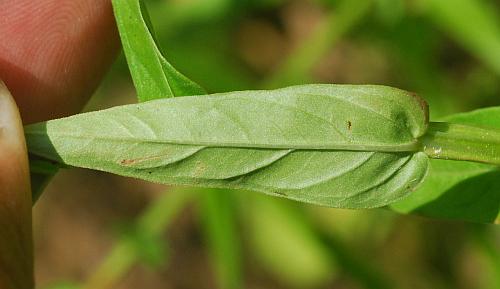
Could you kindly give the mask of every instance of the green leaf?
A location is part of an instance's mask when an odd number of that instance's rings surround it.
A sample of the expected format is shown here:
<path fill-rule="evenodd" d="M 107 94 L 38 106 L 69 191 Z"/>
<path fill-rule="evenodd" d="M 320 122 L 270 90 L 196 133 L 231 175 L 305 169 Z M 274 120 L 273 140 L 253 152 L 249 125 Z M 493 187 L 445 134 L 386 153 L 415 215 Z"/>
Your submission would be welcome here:
<path fill-rule="evenodd" d="M 328 247 L 324 244 L 303 213 L 291 204 L 286 202 L 280 202 L 275 199 L 254 196 L 245 200 L 245 223 L 248 233 L 247 237 L 252 255 L 263 269 L 289 288 L 320 288 L 340 275 L 339 266 L 336 259 L 331 257 Z"/>
<path fill-rule="evenodd" d="M 154 34 L 147 11 L 142 0 L 113 0 L 113 6 L 116 20 L 122 42 L 123 47 L 134 83 L 136 88 L 139 100 L 144 101 L 174 96 L 180 96 L 198 94 L 205 94 L 204 90 L 198 85 L 177 71 L 165 58 L 156 43 Z"/>
<path fill-rule="evenodd" d="M 168 254 L 167 246 L 165 245 L 166 241 L 156 235 L 151 233 L 150 231 L 139 226 L 134 226 L 130 225 L 123 229 L 121 240 L 132 248 L 137 259 L 154 268 L 158 268 L 165 265 Z"/>
<path fill-rule="evenodd" d="M 480 59 L 498 74 L 500 74 L 500 44 L 500 24 L 498 21 L 498 14 L 494 3 L 488 3 L 488 1 L 468 0 L 457 0 L 453 1 L 445 0 L 426 0 L 428 12 L 435 22 L 445 30 L 458 42 Z"/>
<path fill-rule="evenodd" d="M 242 288 L 242 261 L 240 245 L 239 232 L 236 222 L 237 219 L 234 199 L 234 195 L 229 191 L 217 189 L 205 189 L 200 196 L 201 221 L 204 228 L 205 236 L 216 275 L 219 282 L 217 288 L 223 289 L 226 288 Z"/>
<path fill-rule="evenodd" d="M 322 85 L 304 85 L 269 91 L 246 91 L 212 95 L 174 98 L 118 107 L 28 126 L 25 131 L 30 152 L 52 160 L 75 166 L 101 170 L 161 183 L 212 187 L 248 189 L 301 201 L 335 207 L 362 208 L 383 206 L 404 197 L 421 182 L 427 171 L 428 157 L 423 153 L 417 152 L 418 138 L 425 132 L 427 124 L 427 108 L 424 102 L 414 95 L 394 88 L 378 86 Z"/>
<path fill-rule="evenodd" d="M 372 10 L 373 5 L 373 0 L 360 0 L 356 1 L 346 0 L 341 0 L 337 5 L 335 10 L 326 15 L 325 19 L 319 23 L 312 33 L 308 38 L 303 40 L 301 45 L 294 50 L 285 60 L 275 73 L 265 82 L 264 87 L 269 88 L 281 87 L 285 85 L 298 84 L 304 83 L 304 81 L 309 82 L 311 70 L 318 61 L 344 36 L 358 24 L 366 19 L 366 15 Z"/>
<path fill-rule="evenodd" d="M 500 210 L 500 171 L 498 166 L 469 162 L 431 159 L 429 169 L 429 175 L 419 189 L 407 198 L 390 206 L 398 212 L 407 213 L 413 212 L 427 216 L 481 222 L 498 222 Z M 489 128 L 500 129 L 500 107 L 494 107 L 453 115 L 444 120 L 454 123 L 468 125 L 474 125 Z"/>
<path fill-rule="evenodd" d="M 29 156 L 30 170 L 30 180 L 32 191 L 32 202 L 35 203 L 38 199 L 52 177 L 56 174 L 58 170 L 61 166 L 60 164 L 55 164 L 43 159 L 36 156 L 31 155 Z"/>

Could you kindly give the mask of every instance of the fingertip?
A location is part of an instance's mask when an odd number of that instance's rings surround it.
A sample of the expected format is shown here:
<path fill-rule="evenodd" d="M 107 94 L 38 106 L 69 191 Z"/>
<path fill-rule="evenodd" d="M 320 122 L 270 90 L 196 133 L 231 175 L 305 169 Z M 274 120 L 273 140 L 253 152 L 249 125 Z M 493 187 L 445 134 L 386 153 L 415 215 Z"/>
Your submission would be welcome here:
<path fill-rule="evenodd" d="M 31 211 L 31 199 L 29 177 L 29 169 L 27 149 L 24 136 L 24 132 L 18 108 L 13 98 L 4 83 L 0 79 L 0 185 L 0 206 L 5 205 L 14 205 L 18 206 L 23 205 L 27 211 Z M 16 190 L 10 191 L 5 188 L 22 188 L 23 193 L 14 199 L 10 194 L 17 194 Z M 7 201 L 2 198 L 9 198 Z M 29 206 L 25 204 L 29 201 Z M 21 202 L 18 205 L 17 201 Z"/>
<path fill-rule="evenodd" d="M 23 158 L 24 158 L 27 153 L 24 139 L 23 128 L 20 118 L 19 112 L 14 100 L 4 82 L 0 79 L 0 144 L 3 148 L 12 147 L 8 149 Z M 0 152 L 0 154 L 5 155 L 5 153 Z"/>
<path fill-rule="evenodd" d="M 19 112 L 15 103 L 5 84 L 0 79 L 0 288 L 16 289 L 33 287 L 33 263 L 31 221 L 31 198 L 28 159 L 22 124 Z"/>
<path fill-rule="evenodd" d="M 119 41 L 110 0 L 46 0 L 42 1 L 22 0 L 6 0 L 0 2 L 0 63 L 0 77 L 6 82 L 16 99 L 25 123 L 30 123 L 77 113 L 81 109 L 95 89 L 112 62 L 119 48 Z"/>

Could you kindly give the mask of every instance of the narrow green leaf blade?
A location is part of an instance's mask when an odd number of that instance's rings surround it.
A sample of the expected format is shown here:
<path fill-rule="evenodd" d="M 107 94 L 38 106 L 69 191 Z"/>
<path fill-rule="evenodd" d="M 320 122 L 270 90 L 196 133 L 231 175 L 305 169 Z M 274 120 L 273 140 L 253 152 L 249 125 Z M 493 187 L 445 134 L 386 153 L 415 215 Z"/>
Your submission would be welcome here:
<path fill-rule="evenodd" d="M 376 86 L 304 85 L 269 91 L 246 91 L 212 95 L 174 98 L 118 107 L 74 116 L 27 127 L 26 134 L 30 151 L 41 156 L 70 165 L 102 170 L 122 175 L 136 177 L 160 183 L 248 189 L 306 202 L 329 206 L 354 208 L 383 206 L 405 196 L 419 184 L 425 175 L 427 167 L 427 155 L 416 151 L 417 140 L 425 131 L 427 124 L 427 110 L 424 102 L 413 95 L 393 88 Z"/>
<path fill-rule="evenodd" d="M 495 1 L 459 0 L 452 1 L 446 0 L 429 0 L 425 2 L 429 14 L 434 21 L 451 36 L 498 74 L 500 74 L 500 55 L 498 52 L 500 49 L 500 24 L 498 20 L 498 9 L 495 9 L 495 3 L 487 3 Z M 467 19 L 473 19 L 473 21 L 467 21 Z"/>
<path fill-rule="evenodd" d="M 329 250 L 302 212 L 291 204 L 262 196 L 255 196 L 244 200 L 244 219 L 248 234 L 249 248 L 259 266 L 289 288 L 319 288 L 339 275 L 339 266 L 336 259 L 331 257 Z"/>
<path fill-rule="evenodd" d="M 144 101 L 174 96 L 180 96 L 198 94 L 203 94 L 204 90 L 198 85 L 190 80 L 179 72 L 166 60 L 156 42 L 147 11 L 142 0 L 113 0 L 113 8 L 123 47 L 134 83 L 137 90 L 138 97 L 140 101 Z"/>
<path fill-rule="evenodd" d="M 409 197 L 399 202 L 392 204 L 390 208 L 403 213 L 415 213 L 436 218 L 458 219 L 462 220 L 485 223 L 498 222 L 500 214 L 500 171 L 498 166 L 470 162 L 430 159 L 429 175 L 419 189 Z M 500 129 L 500 107 L 492 107 L 454 115 L 445 118 L 446 121 L 459 124 L 481 126 L 487 128 L 493 128 Z"/>
<path fill-rule="evenodd" d="M 231 192 L 223 190 L 206 189 L 202 192 L 200 205 L 202 222 L 204 229 L 207 245 L 210 250 L 210 256 L 215 267 L 218 281 L 218 288 L 225 289 L 238 288 L 242 288 L 242 261 L 240 245 L 241 241 L 239 236 L 241 232 L 238 230 L 236 209 L 235 207 L 234 196 Z"/>

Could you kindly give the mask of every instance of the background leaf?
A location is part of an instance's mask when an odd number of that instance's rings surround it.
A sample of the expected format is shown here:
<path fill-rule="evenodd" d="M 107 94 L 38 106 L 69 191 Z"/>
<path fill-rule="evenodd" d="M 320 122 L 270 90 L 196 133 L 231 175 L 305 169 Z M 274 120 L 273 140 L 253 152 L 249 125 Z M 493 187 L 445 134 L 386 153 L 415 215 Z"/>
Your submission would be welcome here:
<path fill-rule="evenodd" d="M 335 260 L 330 259 L 327 247 L 323 244 L 318 236 L 307 223 L 307 218 L 289 203 L 283 202 L 264 196 L 256 196 L 246 199 L 245 206 L 249 209 L 244 211 L 247 222 L 250 240 L 253 250 L 253 255 L 262 265 L 268 271 L 290 288 L 313 288 L 330 280 L 338 274 L 338 266 Z"/>
<path fill-rule="evenodd" d="M 235 208 L 235 198 L 231 191 L 223 190 L 205 189 L 200 196 L 200 211 L 201 215 L 200 220 L 205 231 L 205 237 L 210 254 L 211 260 L 215 268 L 217 275 L 219 288 L 241 288 L 242 278 L 242 258 L 241 253 L 239 231 L 237 227 L 238 220 Z"/>
<path fill-rule="evenodd" d="M 311 69 L 324 54 L 345 34 L 349 32 L 352 28 L 362 21 L 373 6 L 373 0 L 358 0 L 356 1 L 345 0 L 338 1 L 336 10 L 330 13 L 308 38 L 301 46 L 297 47 L 281 66 L 274 73 L 263 86 L 273 88 L 295 84 L 310 83 L 310 79 Z"/>
<path fill-rule="evenodd" d="M 498 74 L 500 74 L 500 55 L 498 52 L 500 49 L 500 24 L 498 20 L 498 10 L 489 1 L 461 0 L 452 1 L 446 0 L 426 0 L 427 11 L 436 23 L 458 41 Z M 466 19 L 474 19 L 474 21 L 463 21 Z"/>

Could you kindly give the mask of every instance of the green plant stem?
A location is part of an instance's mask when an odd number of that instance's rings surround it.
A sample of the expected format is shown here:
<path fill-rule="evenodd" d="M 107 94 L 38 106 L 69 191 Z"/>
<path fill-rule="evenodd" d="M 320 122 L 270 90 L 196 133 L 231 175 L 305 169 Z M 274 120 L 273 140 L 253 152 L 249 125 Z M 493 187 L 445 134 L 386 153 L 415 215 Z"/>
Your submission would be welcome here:
<path fill-rule="evenodd" d="M 114 288 L 114 285 L 126 275 L 134 264 L 140 260 L 140 255 L 137 251 L 137 246 L 129 241 L 129 239 L 125 238 L 118 241 L 94 272 L 82 288 L 87 289 L 99 289 Z M 180 188 L 176 188 L 164 194 L 152 203 L 138 219 L 136 225 L 142 234 L 149 234 L 154 237 L 159 237 L 165 229 L 172 221 L 179 211 L 183 208 L 193 195 L 193 189 Z"/>
<path fill-rule="evenodd" d="M 481 162 L 496 165 L 500 165 L 500 130 L 480 127 L 441 122 L 431 122 L 427 132 L 421 139 L 422 149 L 430 158 Z"/>

